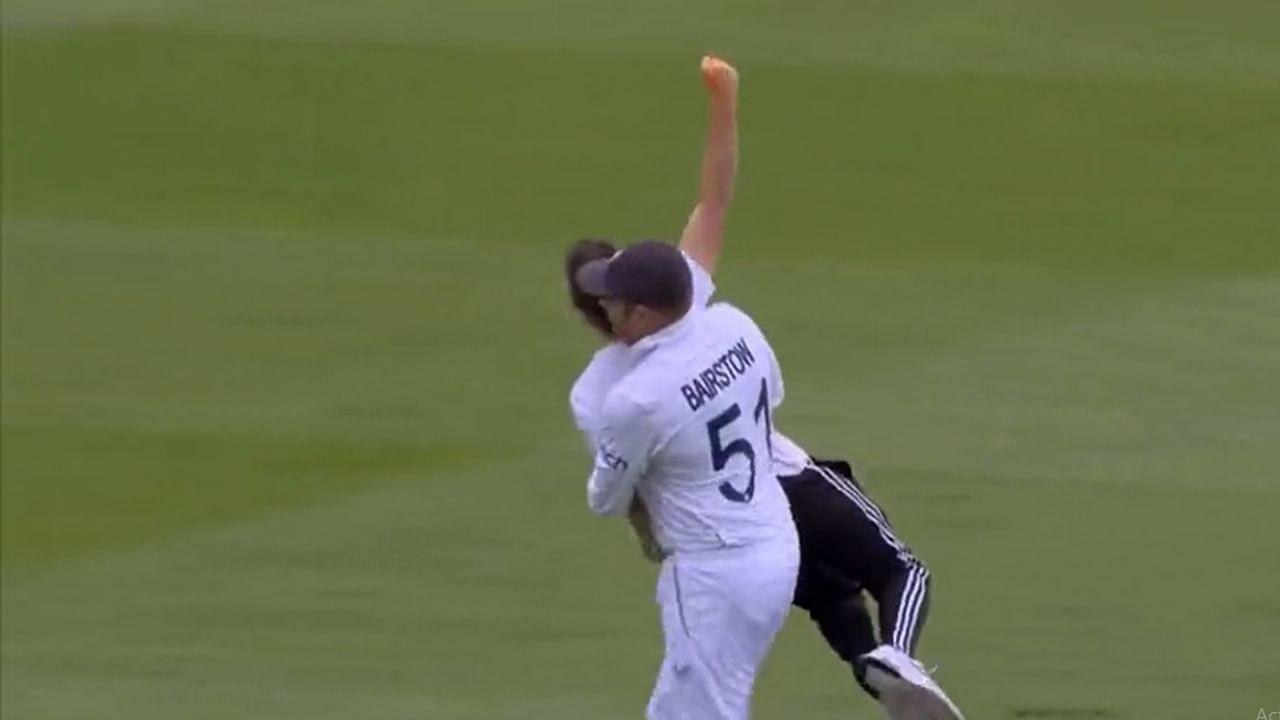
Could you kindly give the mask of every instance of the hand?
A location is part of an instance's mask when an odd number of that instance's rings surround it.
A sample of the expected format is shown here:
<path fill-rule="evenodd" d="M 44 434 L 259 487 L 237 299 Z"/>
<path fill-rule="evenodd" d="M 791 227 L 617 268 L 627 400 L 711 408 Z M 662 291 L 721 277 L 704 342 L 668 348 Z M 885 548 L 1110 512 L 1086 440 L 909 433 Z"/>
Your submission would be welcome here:
<path fill-rule="evenodd" d="M 640 536 L 638 533 L 637 536 L 642 553 L 646 560 L 659 565 L 665 558 L 665 552 L 652 536 Z"/>
<path fill-rule="evenodd" d="M 713 99 L 722 100 L 735 100 L 739 83 L 738 72 L 730 63 L 712 54 L 707 54 L 702 58 L 700 67 L 703 82 Z"/>
<path fill-rule="evenodd" d="M 644 557 L 651 562 L 660 563 L 665 558 L 665 553 L 652 533 L 651 524 L 647 509 L 638 495 L 633 497 L 632 503 L 629 509 L 628 518 L 639 544 Z"/>

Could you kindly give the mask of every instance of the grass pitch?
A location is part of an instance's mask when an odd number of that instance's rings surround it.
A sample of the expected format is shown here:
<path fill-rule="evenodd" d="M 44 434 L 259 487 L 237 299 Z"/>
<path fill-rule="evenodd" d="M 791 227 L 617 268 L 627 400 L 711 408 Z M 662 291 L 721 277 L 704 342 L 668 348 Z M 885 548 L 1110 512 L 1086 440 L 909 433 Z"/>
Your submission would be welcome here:
<path fill-rule="evenodd" d="M 1250 718 L 1277 705 L 1280 575 L 1273 571 L 1280 478 L 1280 15 L 1274 2 L 1066 3 L 699 2 L 308 0 L 9 0 L 3 4 L 2 715 L 8 720 L 188 718 L 638 718 L 661 654 L 651 577 L 620 526 L 590 518 L 582 500 L 583 453 L 567 417 L 566 388 L 592 347 L 560 298 L 559 251 L 577 235 L 671 236 L 694 196 L 703 114 L 695 61 L 704 48 L 727 53 L 743 68 L 743 162 L 720 293 L 755 314 L 775 343 L 789 378 L 780 426 L 817 453 L 852 455 L 902 532 L 933 567 L 938 595 L 921 651 L 971 718 Z M 757 695 L 758 718 L 877 716 L 798 613 L 773 652 Z"/>

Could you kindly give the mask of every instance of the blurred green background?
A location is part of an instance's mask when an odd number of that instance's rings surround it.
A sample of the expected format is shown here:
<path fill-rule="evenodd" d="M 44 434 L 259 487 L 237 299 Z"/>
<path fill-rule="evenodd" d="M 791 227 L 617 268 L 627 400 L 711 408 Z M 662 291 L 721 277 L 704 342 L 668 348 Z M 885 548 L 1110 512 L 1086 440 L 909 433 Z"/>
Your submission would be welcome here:
<path fill-rule="evenodd" d="M 853 456 L 902 532 L 932 566 L 938 591 L 921 652 L 971 718 L 1249 718 L 1280 705 L 1280 534 L 1280 5 L 1270 0 L 897 3 L 874 0 L 565 0 L 5 0 L 3 7 L 3 705 L 5 720 L 81 718 L 640 718 L 661 652 L 652 578 L 621 525 L 591 518 L 582 498 L 587 459 L 567 417 L 566 390 L 593 346 L 561 298 L 560 251 L 578 235 L 674 236 L 693 202 L 704 115 L 696 62 L 706 48 L 733 57 L 743 70 L 743 162 L 720 293 L 757 316 L 785 363 L 789 393 L 779 423 L 814 452 Z M 756 692 L 759 719 L 878 717 L 801 614 L 793 614 Z"/>

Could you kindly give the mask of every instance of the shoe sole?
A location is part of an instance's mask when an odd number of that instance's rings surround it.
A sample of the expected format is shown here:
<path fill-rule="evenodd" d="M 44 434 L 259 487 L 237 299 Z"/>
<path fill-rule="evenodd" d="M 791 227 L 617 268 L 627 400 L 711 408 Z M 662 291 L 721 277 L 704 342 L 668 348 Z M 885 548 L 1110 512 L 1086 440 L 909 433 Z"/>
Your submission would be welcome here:
<path fill-rule="evenodd" d="M 904 679 L 893 668 L 878 660 L 869 658 L 858 662 L 858 679 L 881 703 L 892 718 L 896 720 L 964 720 L 963 716 L 949 699 L 930 688 L 914 684 Z"/>

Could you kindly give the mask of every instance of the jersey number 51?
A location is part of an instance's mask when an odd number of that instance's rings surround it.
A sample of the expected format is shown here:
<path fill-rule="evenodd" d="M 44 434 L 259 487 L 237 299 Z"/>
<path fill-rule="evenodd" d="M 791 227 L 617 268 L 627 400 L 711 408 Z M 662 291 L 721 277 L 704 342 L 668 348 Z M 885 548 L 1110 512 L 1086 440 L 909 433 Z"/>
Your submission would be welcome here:
<path fill-rule="evenodd" d="M 747 503 L 752 499 L 755 490 L 756 470 L 756 453 L 750 442 L 744 438 L 737 438 L 724 445 L 721 435 L 722 431 L 741 416 L 741 408 L 735 402 L 731 407 L 708 422 L 707 426 L 712 466 L 715 471 L 723 470 L 731 458 L 737 455 L 745 456 L 749 463 L 750 475 L 748 485 L 740 491 L 727 481 L 720 484 L 719 489 L 724 497 L 732 502 Z M 755 422 L 759 424 L 763 419 L 767 449 L 771 455 L 771 441 L 772 429 L 769 409 L 767 380 L 762 379 L 759 398 L 753 414 Z"/>

